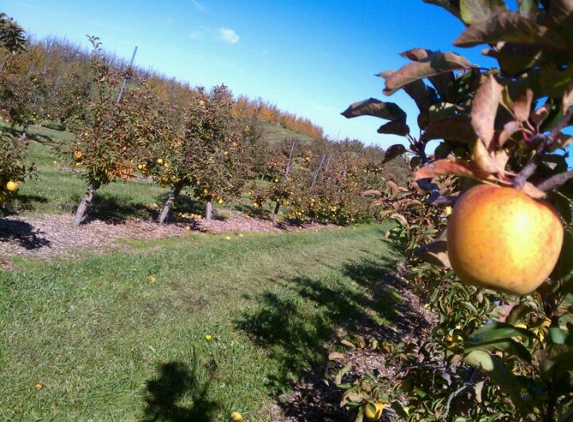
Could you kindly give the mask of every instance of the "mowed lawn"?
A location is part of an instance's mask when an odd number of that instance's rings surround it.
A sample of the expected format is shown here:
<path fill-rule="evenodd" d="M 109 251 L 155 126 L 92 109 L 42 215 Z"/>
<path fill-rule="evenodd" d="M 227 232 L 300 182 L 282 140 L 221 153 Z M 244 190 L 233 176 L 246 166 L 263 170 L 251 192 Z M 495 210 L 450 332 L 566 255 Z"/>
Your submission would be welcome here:
<path fill-rule="evenodd" d="M 350 333 L 366 320 L 376 324 L 392 324 L 400 297 L 384 280 L 399 258 L 383 235 L 390 226 L 376 224 L 328 230 L 273 234 L 253 233 L 221 235 L 190 234 L 184 237 L 142 242 L 125 241 L 124 251 L 100 255 L 89 255 L 78 261 L 57 260 L 48 264 L 32 260 L 19 260 L 10 271 L 0 270 L 0 420 L 5 421 L 226 421 L 230 412 L 239 410 L 247 421 L 270 421 L 269 409 L 280 393 L 289 391 L 292 382 L 313 365 L 324 363 L 340 328 Z"/>

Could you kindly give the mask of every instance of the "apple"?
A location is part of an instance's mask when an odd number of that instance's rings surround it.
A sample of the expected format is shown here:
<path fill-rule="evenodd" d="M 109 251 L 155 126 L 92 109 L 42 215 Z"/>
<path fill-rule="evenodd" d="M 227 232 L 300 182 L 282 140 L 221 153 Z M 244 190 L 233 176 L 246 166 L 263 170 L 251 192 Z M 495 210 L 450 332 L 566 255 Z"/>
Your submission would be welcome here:
<path fill-rule="evenodd" d="M 447 228 L 447 249 L 452 268 L 460 280 L 464 283 L 511 294 L 524 295 L 533 291 L 545 281 L 555 266 L 559 257 L 563 242 L 564 231 L 560 216 L 550 204 L 544 201 L 534 199 L 522 191 L 511 188 L 494 186 L 482 184 L 472 187 L 462 194 L 454 206 Z"/>
<path fill-rule="evenodd" d="M 243 419 L 242 415 L 238 412 L 232 412 L 230 416 L 231 416 L 231 420 L 234 422 L 242 422 L 243 420 Z"/>
<path fill-rule="evenodd" d="M 378 402 L 376 403 L 368 403 L 365 405 L 364 414 L 367 420 L 372 420 L 376 421 L 380 419 L 382 416 L 383 411 L 386 406 L 384 403 L 380 403 Z"/>
<path fill-rule="evenodd" d="M 15 181 L 14 181 L 11 180 L 6 183 L 6 190 L 13 192 L 17 191 L 19 187 L 18 183 Z"/>

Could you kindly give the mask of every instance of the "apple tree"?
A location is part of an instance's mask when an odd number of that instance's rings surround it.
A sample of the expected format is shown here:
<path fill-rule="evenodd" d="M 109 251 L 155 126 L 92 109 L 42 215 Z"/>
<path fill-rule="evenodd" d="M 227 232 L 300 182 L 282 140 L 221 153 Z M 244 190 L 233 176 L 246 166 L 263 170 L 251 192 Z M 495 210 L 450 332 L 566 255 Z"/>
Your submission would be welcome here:
<path fill-rule="evenodd" d="M 119 93 L 121 81 L 131 75 L 131 68 L 125 73 L 114 67 L 101 51 L 99 39 L 95 37 L 89 37 L 94 47 L 91 62 L 90 74 L 93 81 L 93 89 L 90 93 L 90 97 L 83 99 L 88 102 L 87 109 L 81 109 L 81 118 L 69 119 L 70 128 L 76 137 L 68 156 L 88 184 L 85 196 L 78 207 L 74 220 L 74 225 L 79 225 L 94 195 L 99 188 L 117 180 L 126 180 L 132 177 L 134 168 L 134 157 L 137 145 L 145 140 L 151 140 L 161 135 L 160 128 L 154 126 L 152 117 L 156 112 L 156 99 L 143 83 L 130 83 L 124 91 L 120 101 Z"/>
<path fill-rule="evenodd" d="M 247 146 L 246 140 L 249 134 L 245 124 L 232 116 L 233 99 L 232 94 L 226 86 L 222 85 L 214 87 L 210 92 L 203 92 L 202 96 L 198 103 L 199 112 L 191 113 L 187 120 L 185 128 L 185 140 L 193 154 L 190 164 L 190 175 L 195 196 L 206 203 L 206 220 L 210 221 L 212 214 L 212 201 L 222 203 L 240 195 L 245 182 L 245 176 L 249 169 L 241 159 Z"/>
<path fill-rule="evenodd" d="M 0 12 L 0 55 L 3 59 L 0 63 L 0 111 L 3 118 L 11 118 L 12 100 L 17 91 L 14 81 L 20 76 L 13 71 L 10 63 L 17 59 L 19 55 L 25 51 L 28 45 L 28 41 L 24 30 L 10 18 Z M 24 162 L 28 143 L 24 137 L 17 137 L 9 130 L 0 125 L 0 208 L 18 189 L 18 185 L 28 176 L 34 173 L 34 165 L 26 166 Z"/>
<path fill-rule="evenodd" d="M 399 345 L 384 344 L 388 362 L 397 368 L 391 379 L 359 380 L 346 387 L 343 405 L 359 405 L 359 420 L 371 402 L 385 402 L 404 420 L 517 420 L 564 421 L 573 419 L 572 400 L 573 310 L 569 296 L 573 291 L 572 183 L 565 150 L 573 141 L 569 127 L 573 124 L 573 2 L 566 0 L 547 1 L 519 0 L 515 11 L 500 0 L 424 0 L 449 11 L 467 26 L 453 42 L 457 47 L 487 46 L 483 53 L 497 61 L 498 68 L 478 67 L 459 54 L 416 48 L 400 54 L 409 62 L 400 69 L 381 72 L 386 96 L 402 89 L 413 99 L 418 109 L 419 136 L 412 135 L 403 109 L 394 103 L 371 99 L 352 104 L 343 114 L 349 118 L 367 114 L 387 120 L 377 132 L 405 136 L 414 171 L 415 187 L 411 192 L 421 201 L 403 210 L 425 209 L 425 220 L 413 213 L 402 212 L 402 225 L 392 232 L 407 252 L 408 278 L 437 317 L 436 325 L 418 338 Z M 522 230 L 546 231 L 547 242 L 539 246 L 546 259 L 557 261 L 547 279 L 533 292 L 511 289 L 508 275 L 485 288 L 467 284 L 466 267 L 450 263 L 462 242 L 474 242 L 472 235 L 454 236 L 446 227 L 452 205 L 456 223 L 474 233 L 491 232 L 489 242 L 475 242 L 471 250 L 491 256 L 488 270 L 508 268 L 527 245 L 520 244 L 518 234 L 501 238 L 487 229 L 502 220 L 500 232 L 511 233 L 505 226 L 512 224 L 522 210 L 521 194 L 530 197 L 532 209 L 550 207 L 559 213 L 560 224 L 544 226 L 540 219 L 522 226 Z M 478 221 L 467 216 L 455 204 L 476 185 L 485 184 L 514 191 L 489 218 Z M 529 282 L 528 261 L 521 265 L 524 283 Z M 421 225 L 422 221 L 436 232 L 433 236 Z M 479 206 L 476 198 L 467 208 Z M 432 151 L 427 150 L 435 143 L 439 145 Z"/>

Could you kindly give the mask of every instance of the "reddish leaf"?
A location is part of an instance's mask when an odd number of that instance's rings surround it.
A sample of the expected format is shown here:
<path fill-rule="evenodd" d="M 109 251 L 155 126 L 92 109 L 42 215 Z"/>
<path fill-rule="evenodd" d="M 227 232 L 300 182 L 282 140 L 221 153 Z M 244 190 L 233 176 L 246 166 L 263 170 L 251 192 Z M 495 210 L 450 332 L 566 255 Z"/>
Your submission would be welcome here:
<path fill-rule="evenodd" d="M 386 185 L 390 188 L 393 196 L 398 195 L 400 192 L 399 186 L 394 182 L 390 180 L 388 180 L 387 182 L 386 180 Z"/>
<path fill-rule="evenodd" d="M 472 25 L 490 18 L 497 13 L 508 10 L 504 0 L 461 0 L 460 2 L 461 18 L 465 24 Z"/>
<path fill-rule="evenodd" d="M 470 144 L 472 142 L 476 140 L 476 135 L 471 123 L 471 121 L 465 118 L 457 117 L 459 118 L 454 118 L 444 119 L 430 123 L 422 135 L 422 140 L 429 140 L 440 139 L 454 141 L 458 141 Z"/>
<path fill-rule="evenodd" d="M 519 96 L 519 97 L 514 103 L 513 109 L 516 119 L 520 122 L 524 122 L 528 120 L 531 111 L 531 107 L 534 95 L 533 91 L 531 89 L 527 89 L 526 92 Z"/>
<path fill-rule="evenodd" d="M 382 163 L 383 164 L 393 159 L 406 152 L 406 149 L 404 145 L 400 144 L 395 144 L 391 146 L 385 151 L 385 155 L 383 160 Z"/>
<path fill-rule="evenodd" d="M 538 128 L 549 115 L 551 110 L 551 104 L 547 103 L 541 107 L 533 111 L 531 115 L 531 120 L 533 124 Z"/>
<path fill-rule="evenodd" d="M 499 172 L 499 168 L 498 168 L 496 163 L 489 153 L 487 149 L 481 139 L 477 139 L 474 145 L 472 153 L 472 162 L 480 169 L 487 173 L 494 174 Z"/>
<path fill-rule="evenodd" d="M 513 135 L 521 129 L 520 125 L 515 121 L 511 121 L 511 122 L 506 123 L 503 128 L 498 137 L 498 141 L 497 142 L 500 147 L 503 147 L 506 141 L 510 139 Z"/>
<path fill-rule="evenodd" d="M 562 107 L 561 111 L 564 115 L 565 114 L 569 108 L 569 107 L 573 105 L 573 81 L 570 81 L 568 84 L 566 89 L 564 93 L 563 92 Z"/>
<path fill-rule="evenodd" d="M 421 112 L 429 109 L 435 92 L 432 88 L 428 87 L 422 80 L 419 80 L 404 86 L 404 90 L 415 102 Z"/>
<path fill-rule="evenodd" d="M 512 42 L 524 44 L 530 44 L 560 51 L 567 51 L 567 46 L 558 34 L 546 27 L 537 24 L 534 20 L 521 16 L 516 12 L 500 12 L 489 19 L 485 21 L 479 22 L 469 27 L 456 38 L 454 45 L 462 47 L 470 47 L 482 44 L 496 44 L 501 41 Z"/>
<path fill-rule="evenodd" d="M 394 120 L 383 125 L 378 128 L 377 133 L 384 134 L 390 134 L 400 136 L 407 136 L 410 132 L 409 126 L 405 122 L 401 120 Z"/>
<path fill-rule="evenodd" d="M 509 159 L 509 155 L 506 150 L 501 149 L 503 150 L 496 151 L 495 156 L 495 161 L 497 165 L 500 170 L 504 170 L 506 166 Z"/>
<path fill-rule="evenodd" d="M 490 74 L 487 79 L 478 89 L 472 104 L 471 116 L 472 120 L 472 125 L 476 133 L 488 149 L 494 135 L 494 125 L 503 87 L 496 81 L 494 77 Z"/>
<path fill-rule="evenodd" d="M 462 18 L 460 16 L 460 12 L 459 1 L 453 0 L 423 0 L 425 4 L 426 3 L 431 4 L 441 7 L 449 12 L 458 18 Z"/>
<path fill-rule="evenodd" d="M 444 159 L 442 159 L 426 165 L 417 170 L 414 174 L 414 180 L 437 177 L 435 176 L 454 175 L 473 178 L 477 178 L 474 172 L 466 162 L 459 160 L 454 162 Z"/>
<path fill-rule="evenodd" d="M 428 101 L 431 103 L 432 98 L 434 94 L 430 88 L 428 88 L 420 79 L 419 83 L 412 83 L 405 86 L 404 89 L 415 101 L 421 111 L 427 110 L 430 105 Z M 427 77 L 440 96 L 445 101 L 449 101 L 448 88 L 454 79 L 452 72 L 449 72 Z M 402 53 L 400 55 L 411 60 L 416 62 L 424 60 L 435 54 L 432 50 L 430 50 L 419 48 L 415 48 Z M 422 91 L 424 88 L 426 92 Z"/>
<path fill-rule="evenodd" d="M 378 190 L 365 190 L 367 191 L 362 192 L 362 196 L 375 196 L 379 197 L 383 194 Z"/>
<path fill-rule="evenodd" d="M 410 50 L 400 53 L 401 56 L 408 59 L 412 61 L 419 61 L 423 60 L 427 58 L 432 54 L 435 53 L 431 50 L 420 48 L 415 48 Z"/>
<path fill-rule="evenodd" d="M 451 268 L 451 264 L 448 256 L 447 249 L 447 242 L 443 240 L 438 240 L 431 243 L 422 246 L 415 251 L 416 256 L 425 261 L 435 265 L 441 266 L 447 268 Z"/>
<path fill-rule="evenodd" d="M 404 66 L 396 72 L 391 74 L 386 80 L 386 86 L 383 92 L 387 95 L 391 95 L 399 89 L 415 81 L 427 78 L 454 70 L 462 70 L 472 67 L 471 63 L 463 57 L 454 53 L 443 53 L 438 52 L 430 54 L 427 58 L 418 61 L 412 62 Z"/>
<path fill-rule="evenodd" d="M 390 102 L 383 102 L 373 98 L 352 104 L 341 114 L 347 118 L 351 118 L 366 115 L 377 117 L 388 120 L 406 120 L 406 114 L 397 104 Z"/>

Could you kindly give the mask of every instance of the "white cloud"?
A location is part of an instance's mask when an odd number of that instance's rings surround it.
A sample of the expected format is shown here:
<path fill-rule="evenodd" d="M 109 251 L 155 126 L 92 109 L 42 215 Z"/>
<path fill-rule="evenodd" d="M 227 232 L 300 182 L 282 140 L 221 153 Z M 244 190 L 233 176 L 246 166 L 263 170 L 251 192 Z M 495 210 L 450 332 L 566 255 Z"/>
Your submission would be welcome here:
<path fill-rule="evenodd" d="M 235 44 L 239 42 L 239 36 L 232 29 L 224 28 L 220 28 L 219 31 L 219 35 L 222 40 L 231 44 Z"/>
<path fill-rule="evenodd" d="M 196 9 L 202 12 L 206 10 L 206 7 L 202 4 L 195 0 L 190 0 L 192 4 L 193 4 Z"/>

